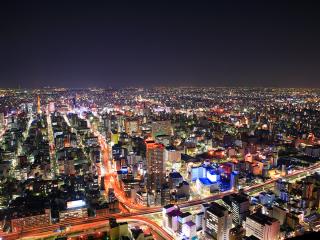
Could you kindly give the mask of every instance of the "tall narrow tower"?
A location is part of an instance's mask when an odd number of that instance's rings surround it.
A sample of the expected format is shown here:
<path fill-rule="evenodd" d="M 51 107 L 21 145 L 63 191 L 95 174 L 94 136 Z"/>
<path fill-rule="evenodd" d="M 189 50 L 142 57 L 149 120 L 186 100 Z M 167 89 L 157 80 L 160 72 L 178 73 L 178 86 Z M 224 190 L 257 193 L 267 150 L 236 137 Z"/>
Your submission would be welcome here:
<path fill-rule="evenodd" d="M 164 185 L 165 182 L 165 175 L 164 154 L 164 146 L 161 144 L 156 143 L 152 140 L 148 139 L 145 141 L 146 145 L 146 149 L 147 171 L 147 187 L 148 191 L 157 190 L 161 189 L 163 183 Z"/>
<path fill-rule="evenodd" d="M 37 99 L 37 113 L 40 114 L 41 112 L 41 108 L 40 97 L 38 94 Z"/>

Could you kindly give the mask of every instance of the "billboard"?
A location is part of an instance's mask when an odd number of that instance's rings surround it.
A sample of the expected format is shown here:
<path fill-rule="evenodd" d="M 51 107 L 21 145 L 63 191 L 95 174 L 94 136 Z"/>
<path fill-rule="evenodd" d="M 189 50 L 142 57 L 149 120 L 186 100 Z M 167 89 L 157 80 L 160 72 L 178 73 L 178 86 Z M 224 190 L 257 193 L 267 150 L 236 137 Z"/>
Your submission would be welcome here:
<path fill-rule="evenodd" d="M 81 200 L 77 200 L 75 201 L 71 201 L 67 202 L 67 209 L 75 208 L 79 208 L 84 206 L 86 205 L 85 201 Z"/>

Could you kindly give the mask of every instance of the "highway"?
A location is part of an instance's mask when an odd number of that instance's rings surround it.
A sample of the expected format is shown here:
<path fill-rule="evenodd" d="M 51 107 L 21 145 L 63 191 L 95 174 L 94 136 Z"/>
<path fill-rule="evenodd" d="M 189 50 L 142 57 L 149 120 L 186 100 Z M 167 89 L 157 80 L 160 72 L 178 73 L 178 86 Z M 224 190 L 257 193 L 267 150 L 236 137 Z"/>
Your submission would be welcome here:
<path fill-rule="evenodd" d="M 134 212 L 126 213 L 111 214 L 104 216 L 88 218 L 89 219 L 74 219 L 67 222 L 66 225 L 72 225 L 70 232 L 88 229 L 101 227 L 102 224 L 107 224 L 107 220 L 112 217 L 125 221 L 124 219 L 130 219 L 130 221 L 139 221 L 143 219 L 147 222 L 144 223 L 148 224 L 152 229 L 158 232 L 160 236 L 162 236 L 166 239 L 168 233 L 158 225 L 149 220 L 145 220 L 148 218 L 142 216 L 154 213 L 161 213 L 162 207 L 149 207 L 151 208 L 137 206 Z M 15 239 L 27 239 L 25 238 L 39 239 L 43 238 L 44 235 L 49 236 L 54 236 L 58 234 L 53 231 L 60 227 L 60 224 L 54 224 L 47 227 L 36 228 L 29 230 L 24 231 L 20 233 L 12 233 L 4 234 L 0 235 L 4 239 L 12 240 Z M 185 209 L 216 200 L 233 193 L 233 191 L 227 191 L 203 199 L 195 200 L 190 201 L 185 203 L 179 204 L 179 208 Z M 283 178 L 299 177 L 301 174 L 310 173 L 319 170 L 320 166 L 320 162 L 316 164 L 303 170 L 297 171 L 290 174 Z M 263 183 L 250 187 L 245 188 L 244 191 L 248 193 L 257 189 L 265 187 L 274 183 L 278 179 L 274 179 Z"/>

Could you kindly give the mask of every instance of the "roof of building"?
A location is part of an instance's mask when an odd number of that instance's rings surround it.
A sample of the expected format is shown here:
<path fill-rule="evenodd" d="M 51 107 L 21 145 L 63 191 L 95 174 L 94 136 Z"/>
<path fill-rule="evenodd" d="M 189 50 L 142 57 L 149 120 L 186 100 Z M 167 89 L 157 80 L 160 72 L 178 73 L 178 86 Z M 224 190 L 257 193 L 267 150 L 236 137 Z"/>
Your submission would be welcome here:
<path fill-rule="evenodd" d="M 249 201 L 247 197 L 243 194 L 232 194 L 232 201 L 234 201 L 238 203 L 242 203 L 247 202 Z"/>
<path fill-rule="evenodd" d="M 194 226 L 196 224 L 192 221 L 188 221 L 187 223 L 186 221 L 186 225 L 190 227 Z"/>
<path fill-rule="evenodd" d="M 178 209 L 176 209 L 172 211 L 166 214 L 170 217 L 179 216 L 183 213 Z"/>
<path fill-rule="evenodd" d="M 178 172 L 170 172 L 169 175 L 170 178 L 182 178 L 182 175 Z"/>
<path fill-rule="evenodd" d="M 168 209 L 173 207 L 175 205 L 173 204 L 169 204 L 162 207 L 165 209 Z"/>
<path fill-rule="evenodd" d="M 278 221 L 277 219 L 270 217 L 259 212 L 257 212 L 253 214 L 248 216 L 248 218 L 252 219 L 253 221 L 257 222 L 262 225 L 269 224 L 267 225 L 271 225 L 274 222 Z"/>
<path fill-rule="evenodd" d="M 220 217 L 222 217 L 226 214 L 224 213 L 228 210 L 223 206 L 218 204 L 219 203 L 213 202 L 207 210 L 208 212 L 212 213 L 217 216 Z"/>
<path fill-rule="evenodd" d="M 204 185 L 210 185 L 214 183 L 212 182 L 207 178 L 199 178 L 199 181 Z"/>
<path fill-rule="evenodd" d="M 192 215 L 191 214 L 190 212 L 184 212 L 180 214 L 179 217 L 184 218 L 185 218 Z"/>

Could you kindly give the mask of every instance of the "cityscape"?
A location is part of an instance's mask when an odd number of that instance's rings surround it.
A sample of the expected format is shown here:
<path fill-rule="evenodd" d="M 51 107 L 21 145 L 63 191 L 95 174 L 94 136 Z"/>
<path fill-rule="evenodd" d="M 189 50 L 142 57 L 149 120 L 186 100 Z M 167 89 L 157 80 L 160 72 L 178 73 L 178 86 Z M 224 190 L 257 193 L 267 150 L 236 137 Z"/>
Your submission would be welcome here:
<path fill-rule="evenodd" d="M 32 90 L 1 90 L 1 112 L 0 116 L 1 138 L 0 152 L 1 194 L 1 237 L 5 239 L 116 239 L 282 239 L 320 230 L 320 164 L 319 160 L 320 154 L 320 90 L 310 89 L 244 88 L 187 88 L 179 88 L 75 89 L 51 88 Z"/>
<path fill-rule="evenodd" d="M 319 5 L 310 1 L 275 0 L 218 1 L 138 0 L 134 1 L 62 0 L 0 1 L 0 240 L 286 240 L 320 239 L 320 22 Z"/>

